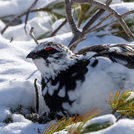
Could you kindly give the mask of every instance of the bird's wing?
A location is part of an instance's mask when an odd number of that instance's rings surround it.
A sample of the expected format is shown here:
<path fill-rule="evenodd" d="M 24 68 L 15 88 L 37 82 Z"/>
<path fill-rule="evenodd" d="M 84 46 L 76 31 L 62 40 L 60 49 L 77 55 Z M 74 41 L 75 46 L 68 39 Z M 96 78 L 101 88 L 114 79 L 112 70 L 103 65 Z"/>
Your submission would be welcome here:
<path fill-rule="evenodd" d="M 116 62 L 123 65 L 127 67 L 127 68 L 134 69 L 134 47 L 133 45 L 121 44 L 111 45 L 113 44 L 109 44 L 107 45 L 98 45 L 90 47 L 87 47 L 82 49 L 77 52 L 77 54 L 81 54 L 86 55 L 88 53 L 94 52 L 95 54 L 93 56 L 94 58 L 102 56 L 102 57 L 106 57 L 110 59 L 112 62 Z"/>
<path fill-rule="evenodd" d="M 111 45 L 109 44 L 107 45 L 99 45 L 85 48 L 80 50 L 77 54 L 82 54 L 86 56 L 87 58 L 87 55 L 94 52 L 94 53 L 91 57 L 89 56 L 90 63 L 89 66 L 93 67 L 93 71 L 97 69 L 98 70 L 100 70 L 107 74 L 107 75 L 111 77 L 113 83 L 117 84 L 118 85 L 120 89 L 129 87 L 133 87 L 130 85 L 133 85 L 132 79 L 134 79 L 134 46 L 130 45 L 122 44 Z"/>

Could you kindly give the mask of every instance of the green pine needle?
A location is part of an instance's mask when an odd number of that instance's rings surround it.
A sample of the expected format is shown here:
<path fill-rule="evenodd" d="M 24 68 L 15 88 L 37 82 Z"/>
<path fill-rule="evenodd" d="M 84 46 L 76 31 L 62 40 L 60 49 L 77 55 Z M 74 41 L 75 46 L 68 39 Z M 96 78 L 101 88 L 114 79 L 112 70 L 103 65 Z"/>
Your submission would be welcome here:
<path fill-rule="evenodd" d="M 129 116 L 134 115 L 134 98 L 129 99 L 130 94 L 131 96 L 132 91 L 128 90 L 126 91 L 124 91 L 120 96 L 121 91 L 117 91 L 115 94 L 115 97 L 114 94 L 110 93 L 109 97 L 109 101 L 106 100 L 106 102 L 110 105 L 114 112 L 121 113 L 119 114 L 127 115 Z"/>
<path fill-rule="evenodd" d="M 43 132 L 43 134 L 52 134 L 52 133 L 60 131 L 64 129 L 70 133 L 71 132 L 73 134 L 79 134 L 83 127 L 85 123 L 86 122 L 90 119 L 94 117 L 100 113 L 101 111 L 97 109 L 92 109 L 94 110 L 89 110 L 89 111 L 82 115 L 77 116 L 77 115 L 73 117 L 69 117 L 68 119 L 64 118 L 63 118 L 57 122 L 55 123 L 52 122 L 52 121 L 47 124 Z M 76 123 L 80 122 L 79 123 L 79 124 Z"/>
<path fill-rule="evenodd" d="M 83 131 L 81 131 L 81 133 L 85 133 L 97 131 L 104 129 L 112 125 L 113 125 L 113 123 L 109 121 L 102 123 L 97 123 L 91 124 L 85 127 Z"/>

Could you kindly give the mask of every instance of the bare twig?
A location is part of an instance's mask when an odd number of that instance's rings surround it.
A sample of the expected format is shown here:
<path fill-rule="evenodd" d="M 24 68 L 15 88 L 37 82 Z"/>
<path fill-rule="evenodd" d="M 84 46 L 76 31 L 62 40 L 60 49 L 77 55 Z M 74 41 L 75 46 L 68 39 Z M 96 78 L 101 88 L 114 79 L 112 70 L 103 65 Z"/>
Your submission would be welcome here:
<path fill-rule="evenodd" d="M 101 37 L 106 36 L 111 34 L 99 34 L 101 35 L 96 35 L 97 37 Z"/>
<path fill-rule="evenodd" d="M 33 40 L 34 40 L 37 45 L 39 44 L 36 38 L 34 37 L 33 32 L 34 27 L 31 27 L 29 35 L 30 35 Z"/>
<path fill-rule="evenodd" d="M 134 10 L 130 10 L 132 11 L 129 11 L 121 15 L 123 17 L 128 16 L 126 15 L 133 14 L 134 12 Z"/>
<path fill-rule="evenodd" d="M 113 110 L 111 114 L 113 114 L 114 115 L 117 109 L 115 110 Z"/>
<path fill-rule="evenodd" d="M 37 79 L 35 79 L 34 82 L 35 91 L 36 95 L 36 112 L 39 113 L 39 97 L 37 85 L 36 86 Z"/>
<path fill-rule="evenodd" d="M 50 37 L 55 36 L 56 33 L 67 23 L 67 19 L 65 19 L 61 24 L 50 36 Z"/>
<path fill-rule="evenodd" d="M 66 12 L 68 18 L 71 18 L 69 19 L 68 19 L 70 26 L 71 27 L 73 27 L 70 29 L 74 30 L 74 31 L 71 31 L 74 33 L 74 37 L 73 38 L 69 44 L 68 46 L 70 49 L 70 50 L 74 51 L 74 50 L 77 46 L 80 41 L 82 41 L 82 37 L 83 39 L 84 37 L 87 32 L 89 28 L 105 11 L 104 9 L 100 9 L 89 21 L 90 22 L 86 22 L 88 23 L 83 27 L 82 32 L 76 27 L 72 26 L 77 24 L 73 23 L 75 22 L 73 20 L 70 24 L 71 19 L 73 18 L 71 12 L 68 11 L 71 10 L 71 1 L 65 0 Z M 107 0 L 106 4 L 109 5 L 112 1 L 113 0 Z M 79 32 L 76 33 L 75 34 L 75 30 L 76 28 Z"/>
<path fill-rule="evenodd" d="M 72 38 L 75 40 L 74 42 L 70 44 L 69 49 L 70 47 L 70 50 L 74 51 L 74 50 L 79 43 L 87 39 L 85 38 L 80 38 L 76 40 L 74 39 L 76 38 Z"/>
<path fill-rule="evenodd" d="M 24 12 L 18 16 L 11 21 L 1 30 L 1 34 L 3 34 L 8 27 L 10 26 L 20 18 L 27 13 L 25 12 Z"/>
<path fill-rule="evenodd" d="M 109 12 L 113 14 L 123 28 L 124 30 L 130 38 L 134 40 L 134 36 L 130 29 L 129 28 L 126 24 L 124 20 L 122 19 L 121 15 L 117 14 L 119 13 L 117 12 L 108 6 L 106 6 L 106 5 L 96 1 L 90 0 L 72 0 L 71 3 L 74 4 L 79 4 L 77 3 L 84 4 L 91 4 L 95 6 L 97 6 L 104 9 Z"/>
<path fill-rule="evenodd" d="M 70 27 L 72 31 L 72 32 L 74 35 L 79 34 L 77 35 L 81 34 L 81 32 L 77 26 L 76 25 L 73 17 L 71 11 L 71 4 L 70 0 L 65 0 L 65 8 L 67 16 L 66 16 L 68 21 L 70 25 Z"/>
<path fill-rule="evenodd" d="M 105 16 L 100 22 L 88 30 L 87 29 L 85 33 L 88 33 L 92 31 L 100 25 L 107 19 L 111 16 L 112 16 L 112 14 L 108 14 L 110 15 Z"/>
<path fill-rule="evenodd" d="M 100 9 L 89 21 L 83 28 L 83 32 L 87 33 L 87 31 L 89 28 L 89 26 L 90 28 L 92 24 L 106 11 L 104 9 Z M 111 0 L 107 0 L 106 5 L 109 6 L 109 4 L 113 1 Z"/>
<path fill-rule="evenodd" d="M 26 31 L 26 27 L 29 14 L 31 10 L 36 4 L 38 1 L 39 0 L 35 0 L 34 2 L 27 11 L 25 21 L 25 25 L 24 28 L 26 34 L 27 32 Z"/>
<path fill-rule="evenodd" d="M 1 33 L 2 35 L 4 33 L 6 29 L 19 19 L 23 16 L 26 15 L 27 11 L 26 11 L 22 13 L 9 22 L 2 30 Z M 48 10 L 44 8 L 40 8 L 38 9 L 34 9 L 29 12 L 32 12 L 44 11 L 48 11 Z"/>
<path fill-rule="evenodd" d="M 13 40 L 13 37 L 11 37 L 10 44 Z"/>
<path fill-rule="evenodd" d="M 121 114 L 121 115 L 116 121 L 117 122 L 125 116 L 127 115 Z"/>
<path fill-rule="evenodd" d="M 107 19 L 113 15 L 111 12 L 110 14 L 106 16 L 97 24 L 93 27 L 89 29 L 86 33 L 88 33 L 92 31 L 97 27 L 100 25 Z M 121 15 L 121 17 L 124 17 L 130 14 L 134 13 L 134 10 L 130 11 L 129 11 Z"/>
<path fill-rule="evenodd" d="M 83 39 L 80 37 L 82 36 L 82 32 L 76 25 L 73 17 L 71 11 L 71 1 L 69 0 L 65 0 L 65 7 L 67 19 L 70 25 L 70 27 L 72 31 L 72 32 L 74 35 L 74 37 L 73 38 L 69 44 L 70 51 L 71 49 L 72 51 L 75 45 L 76 44 L 78 44 L 73 42 L 77 42 L 77 40 L 79 40 L 78 43 L 80 40 L 78 39 Z"/>
<path fill-rule="evenodd" d="M 108 6 L 112 1 L 113 0 L 107 0 L 107 3 L 105 4 L 109 4 L 107 5 L 106 5 L 100 2 L 99 2 L 92 0 L 65 0 L 67 19 L 68 18 L 73 18 L 71 12 L 72 11 L 68 11 L 67 13 L 67 10 L 71 10 L 71 5 L 74 4 L 88 4 L 96 6 L 101 8 L 103 8 L 99 10 L 90 20 L 83 28 L 82 31 L 78 29 L 74 21 L 71 21 L 71 23 L 70 23 L 70 19 L 68 19 L 68 21 L 72 30 L 72 31 L 74 35 L 74 36 L 69 45 L 69 47 L 73 52 L 74 50 L 75 49 L 77 45 L 75 45 L 78 44 L 77 41 L 78 39 L 78 41 L 84 38 L 85 34 L 88 32 L 89 28 L 99 16 L 100 16 L 98 12 L 100 12 L 101 15 L 105 10 L 109 12 L 111 15 L 115 16 L 115 17 L 120 24 L 123 28 L 126 33 L 130 38 L 134 40 L 134 36 L 133 34 L 122 18 L 124 16 L 129 14 L 120 15 L 114 10 Z M 106 18 L 99 23 L 93 28 L 95 28 L 100 25 L 103 21 L 109 17 L 108 15 Z M 90 30 L 94 30 L 92 29 L 90 29 Z M 74 42 L 76 42 L 76 44 L 75 44 Z M 74 32 L 76 31 L 77 33 Z"/>
<path fill-rule="evenodd" d="M 23 16 L 26 15 L 27 11 L 26 11 L 22 13 L 9 22 L 1 31 L 1 34 L 3 34 L 9 26 L 10 26 L 19 19 Z M 45 11 L 49 11 L 45 8 L 41 8 L 37 9 L 34 9 L 30 11 L 31 13 L 34 12 Z M 130 11 L 129 11 L 125 13 L 122 15 L 120 16 L 124 17 L 130 14 L 134 13 L 134 10 Z"/>

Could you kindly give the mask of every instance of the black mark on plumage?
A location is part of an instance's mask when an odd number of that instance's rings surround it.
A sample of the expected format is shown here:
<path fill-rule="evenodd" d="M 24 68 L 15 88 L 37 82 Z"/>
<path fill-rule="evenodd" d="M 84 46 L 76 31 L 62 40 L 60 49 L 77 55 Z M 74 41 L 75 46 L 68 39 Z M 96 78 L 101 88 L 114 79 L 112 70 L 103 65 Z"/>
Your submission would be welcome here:
<path fill-rule="evenodd" d="M 92 52 L 90 51 L 94 52 L 98 52 L 97 53 L 104 51 L 108 51 L 109 49 L 107 46 L 97 45 L 96 46 L 86 47 L 78 51 L 77 54 L 84 54 L 88 52 Z"/>
<path fill-rule="evenodd" d="M 117 44 L 112 46 L 108 45 L 112 48 L 113 47 L 117 47 L 121 48 L 122 52 L 132 52 L 134 48 L 134 46 L 133 45 L 121 44 Z"/>
<path fill-rule="evenodd" d="M 96 52 L 93 57 L 98 57 L 100 56 L 109 58 L 112 62 L 119 62 L 116 60 L 120 60 L 125 62 L 127 63 L 123 65 L 131 69 L 134 69 L 134 46 L 125 44 L 120 44 L 112 45 L 108 44 L 110 45 L 104 45 L 106 46 L 100 45 L 93 46 L 91 47 L 87 47 L 77 52 L 77 54 L 84 54 L 88 52 Z M 110 51 L 111 48 L 115 48 L 116 47 L 120 49 L 122 50 L 120 52 L 115 49 L 115 51 Z M 96 66 L 98 62 L 97 63 L 96 59 L 92 65 L 92 67 L 95 67 Z"/>
<path fill-rule="evenodd" d="M 113 57 L 110 52 L 105 51 L 103 52 L 97 53 L 92 57 L 101 57 L 99 56 L 109 58 L 112 62 L 116 62 L 116 61 Z"/>
<path fill-rule="evenodd" d="M 126 62 L 127 63 L 123 65 L 131 69 L 134 69 L 134 52 L 129 53 L 131 52 L 119 52 L 121 53 L 112 52 L 111 54 L 114 59 L 115 57 L 115 61 L 116 59 L 119 60 Z"/>
<path fill-rule="evenodd" d="M 52 96 L 50 95 L 48 91 L 47 92 L 44 96 L 44 99 L 49 108 L 53 111 L 61 111 L 62 107 L 62 103 L 67 102 L 68 102 L 70 106 L 75 100 L 71 101 L 70 100 L 68 95 L 68 91 L 75 90 L 77 85 L 76 86 L 76 81 L 80 81 L 81 83 L 84 82 L 85 78 L 85 74 L 88 72 L 87 65 L 89 64 L 89 60 L 88 60 L 82 59 L 84 60 L 77 61 L 77 63 L 76 64 L 71 66 L 65 71 L 61 71 L 57 77 L 54 80 L 51 78 L 48 80 L 51 81 L 52 86 L 55 86 L 59 81 L 59 86 L 57 90 L 55 90 Z M 63 88 L 65 87 L 65 97 L 58 96 L 59 91 Z M 46 85 L 47 87 L 47 82 L 46 84 L 43 77 L 42 79 L 42 87 L 43 91 Z M 64 112 L 63 110 L 62 112 Z"/>
<path fill-rule="evenodd" d="M 96 58 L 95 60 L 91 65 L 92 67 L 96 67 L 98 63 L 98 60 Z"/>

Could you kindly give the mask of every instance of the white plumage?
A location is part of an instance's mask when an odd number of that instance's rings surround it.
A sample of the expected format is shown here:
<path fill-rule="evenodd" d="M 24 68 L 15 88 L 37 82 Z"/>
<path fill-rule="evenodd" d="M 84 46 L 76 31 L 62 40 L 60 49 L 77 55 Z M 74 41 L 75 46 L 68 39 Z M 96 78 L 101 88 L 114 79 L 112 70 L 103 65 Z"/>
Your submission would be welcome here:
<path fill-rule="evenodd" d="M 68 115 L 70 116 L 74 114 L 81 114 L 85 112 L 90 109 L 99 108 L 103 110 L 103 114 L 110 113 L 109 105 L 104 100 L 109 98 L 109 92 L 114 93 L 118 90 L 132 90 L 134 87 L 134 47 L 129 45 L 122 44 L 112 45 L 100 45 L 86 48 L 82 49 L 75 54 L 71 52 L 68 48 L 58 43 L 52 42 L 44 42 L 37 46 L 26 58 L 32 58 L 34 63 L 41 72 L 42 80 L 42 94 L 46 103 L 51 110 L 56 112 L 61 115 Z"/>

